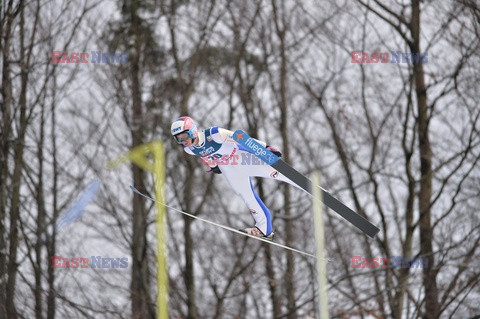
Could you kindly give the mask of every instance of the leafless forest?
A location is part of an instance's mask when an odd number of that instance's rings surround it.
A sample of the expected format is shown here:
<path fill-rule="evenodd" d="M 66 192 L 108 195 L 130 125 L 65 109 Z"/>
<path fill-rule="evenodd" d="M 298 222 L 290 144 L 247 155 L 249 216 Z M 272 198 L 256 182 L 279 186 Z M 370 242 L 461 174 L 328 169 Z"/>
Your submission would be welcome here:
<path fill-rule="evenodd" d="M 0 318 L 154 318 L 156 314 L 156 211 L 153 203 L 130 192 L 129 184 L 153 194 L 153 175 L 131 164 L 108 170 L 107 163 L 138 145 L 159 139 L 166 149 L 166 201 L 170 206 L 236 229 L 253 225 L 249 211 L 220 175 L 207 174 L 199 158 L 186 155 L 170 136 L 170 123 L 180 115 L 191 115 L 203 128 L 217 125 L 231 130 L 240 129 L 283 150 L 283 159 L 304 174 L 320 169 L 324 188 L 382 229 L 374 240 L 366 237 L 332 211 L 324 210 L 330 317 L 336 318 L 480 318 L 480 3 L 476 0 L 283 0 L 212 1 L 114 0 L 0 0 L 0 102 L 1 106 L 0 199 Z M 217 228 L 168 209 L 168 237 L 169 313 L 172 318 L 318 318 L 315 260 Z M 314 253 L 311 198 L 286 184 L 257 179 L 254 186 L 273 214 L 277 242 Z M 93 178 L 101 180 L 101 190 L 79 220 L 60 229 L 53 226 Z M 52 256 L 128 258 L 127 268 L 52 268 Z M 352 256 L 388 258 L 395 256 L 426 259 L 428 267 L 352 268 Z M 375 63 L 352 63 L 352 52 L 389 54 L 389 58 Z M 94 63 L 92 55 L 96 52 L 128 54 L 127 62 Z M 393 52 L 426 54 L 424 62 L 392 61 Z M 53 51 L 68 53 L 64 63 L 54 63 Z M 71 57 L 89 52 L 85 64 Z"/>

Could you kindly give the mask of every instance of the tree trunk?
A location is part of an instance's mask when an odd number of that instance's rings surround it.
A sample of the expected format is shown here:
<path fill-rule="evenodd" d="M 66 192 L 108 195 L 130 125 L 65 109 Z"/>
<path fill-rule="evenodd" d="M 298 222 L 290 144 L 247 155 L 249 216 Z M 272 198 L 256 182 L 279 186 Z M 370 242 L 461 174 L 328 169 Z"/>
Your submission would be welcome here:
<path fill-rule="evenodd" d="M 53 214 L 52 224 L 54 225 L 58 217 L 58 204 L 57 191 L 58 173 L 57 158 L 56 129 L 56 109 L 55 98 L 52 98 L 53 102 L 51 106 L 51 132 L 52 154 L 53 187 L 52 188 L 53 202 L 52 206 Z M 47 273 L 48 292 L 47 301 L 47 319 L 55 319 L 55 309 L 56 305 L 55 298 L 55 269 L 50 266 Z M 56 243 L 56 228 L 53 226 L 51 237 L 47 242 L 47 246 L 48 256 L 55 256 L 56 248 L 55 241 Z M 56 88 L 53 84 L 53 89 L 52 96 L 56 98 Z M 56 78 L 53 74 L 53 83 L 56 83 Z"/>
<path fill-rule="evenodd" d="M 266 261 L 265 266 L 265 270 L 267 275 L 269 286 L 270 294 L 270 298 L 273 312 L 272 317 L 275 318 L 279 318 L 281 315 L 281 302 L 278 282 L 275 271 L 273 258 L 271 250 L 271 245 L 264 245 Z M 264 198 L 264 193 L 262 180 L 260 179 L 258 182 L 258 186 L 259 194 L 260 198 Z"/>
<path fill-rule="evenodd" d="M 191 233 L 192 218 L 184 215 L 184 226 L 185 248 L 185 265 L 184 278 L 185 286 L 187 293 L 187 306 L 188 310 L 187 319 L 193 319 L 197 318 L 196 304 L 195 291 L 195 281 L 194 283 L 195 276 L 194 272 L 193 249 L 193 241 Z M 186 199 L 191 198 L 192 192 L 191 184 L 186 179 L 184 189 L 184 198 Z M 190 165 L 188 165 L 188 170 L 193 173 L 193 167 Z M 187 203 L 187 211 L 191 211 L 190 203 Z M 187 176 L 191 176 L 189 173 Z"/>
<path fill-rule="evenodd" d="M 408 197 L 406 202 L 405 221 L 405 232 L 406 230 L 405 240 L 402 249 L 402 256 L 411 257 L 412 255 L 413 234 L 415 229 L 414 224 L 414 214 L 415 188 L 415 179 L 413 175 L 411 167 L 412 151 L 407 144 L 408 120 L 410 116 L 411 106 L 409 103 L 405 116 L 405 120 L 403 130 L 402 147 L 405 157 L 405 172 L 408 179 Z M 403 312 L 405 295 L 408 285 L 408 281 L 410 270 L 409 268 L 403 268 L 399 270 L 400 274 L 398 280 L 396 295 L 393 301 L 392 310 L 392 316 L 399 319 L 402 318 L 402 314 Z"/>
<path fill-rule="evenodd" d="M 42 238 L 45 234 L 45 227 L 46 213 L 44 200 L 43 183 L 43 172 L 44 156 L 43 151 L 44 147 L 45 119 L 45 105 L 43 104 L 41 109 L 40 120 L 40 127 L 39 129 L 40 137 L 37 148 L 38 148 L 37 156 L 38 160 L 38 182 L 36 186 L 37 217 L 36 230 L 35 257 L 36 257 L 34 266 L 35 286 L 34 290 L 35 300 L 35 315 L 37 319 L 43 318 L 43 306 L 42 297 L 43 293 L 42 284 L 43 263 L 42 254 Z"/>
<path fill-rule="evenodd" d="M 187 319 L 193 319 L 197 318 L 197 310 L 195 292 L 195 277 L 193 255 L 194 244 L 191 233 L 192 218 L 184 215 L 184 230 L 183 234 L 185 239 L 185 250 L 184 254 L 185 260 L 185 268 L 182 274 L 187 294 Z M 195 60 L 191 66 L 189 79 L 185 80 L 182 70 L 182 65 L 178 56 L 178 52 L 176 42 L 176 37 L 173 15 L 176 10 L 172 9 L 172 16 L 168 17 L 169 28 L 171 39 L 172 53 L 175 63 L 175 67 L 180 85 L 181 89 L 181 100 L 179 104 L 180 115 L 185 116 L 189 116 L 188 107 L 188 102 L 194 91 L 195 85 L 195 73 L 200 61 Z M 190 203 L 188 201 L 192 193 L 191 184 L 188 179 L 194 172 L 194 160 L 188 157 L 187 162 L 187 176 L 184 182 L 184 191 L 183 195 L 186 200 L 186 210 L 191 211 Z"/>
<path fill-rule="evenodd" d="M 18 247 L 18 228 L 20 208 L 20 186 L 22 177 L 23 165 L 23 157 L 25 141 L 25 136 L 27 125 L 27 104 L 26 95 L 28 79 L 24 40 L 24 24 L 23 16 L 24 6 L 23 1 L 18 5 L 21 6 L 20 13 L 22 17 L 20 25 L 20 57 L 19 61 L 21 69 L 20 75 L 21 83 L 21 88 L 19 102 L 20 116 L 18 126 L 18 134 L 15 141 L 14 152 L 14 169 L 12 177 L 12 200 L 10 213 L 9 254 L 9 259 L 7 269 L 8 277 L 6 289 L 6 310 L 8 318 L 17 318 L 17 313 L 14 301 L 16 284 L 16 276 L 18 269 L 18 265 L 16 260 Z"/>
<path fill-rule="evenodd" d="M 144 200 L 139 196 L 133 196 L 132 247 L 132 266 L 131 291 L 132 318 L 155 318 L 155 312 L 154 307 L 149 294 L 149 280 L 147 248 L 148 244 L 146 235 L 148 218 Z M 132 94 L 132 113 L 131 122 L 132 148 L 140 145 L 144 143 L 143 115 L 141 89 L 141 71 L 140 66 L 141 40 L 142 34 L 139 35 L 141 22 L 134 4 L 132 4 L 130 15 L 131 28 L 130 33 L 133 37 L 134 41 L 133 54 L 132 53 L 130 79 Z M 145 189 L 145 175 L 142 169 L 133 164 L 131 166 L 133 178 L 135 185 L 144 192 Z"/>
<path fill-rule="evenodd" d="M 1 101 L 2 123 L 0 130 L 1 134 L 0 173 L 0 264 L 0 318 L 7 318 L 6 309 L 7 256 L 6 252 L 7 248 L 7 240 L 5 223 L 7 214 L 6 210 L 8 199 L 6 186 L 8 179 L 8 156 L 10 147 L 11 127 L 11 116 L 12 88 L 10 78 L 10 69 L 9 56 L 11 32 L 11 27 L 13 19 L 11 12 L 11 4 L 10 2 L 6 15 L 8 16 L 5 29 L 2 22 L 0 37 L 3 39 L 2 54 L 2 81 L 0 87 L 0 92 L 2 97 Z"/>
<path fill-rule="evenodd" d="M 437 318 L 439 313 L 438 292 L 432 243 L 433 239 L 433 230 L 431 222 L 432 173 L 432 154 L 429 136 L 429 118 L 423 64 L 413 62 L 413 74 L 416 86 L 417 108 L 418 115 L 417 122 L 420 158 L 420 164 L 421 174 L 419 195 L 420 229 L 420 252 L 421 256 L 428 258 L 428 267 L 423 268 L 423 283 L 425 291 L 425 318 Z M 412 9 L 411 32 L 413 40 L 411 44 L 411 49 L 412 53 L 420 53 L 420 0 L 412 0 Z"/>
<path fill-rule="evenodd" d="M 283 154 L 284 160 L 288 163 L 290 162 L 289 149 L 288 124 L 287 120 L 288 116 L 287 85 L 287 62 L 285 38 L 286 33 L 285 11 L 284 3 L 282 2 L 281 15 L 274 0 L 272 0 L 273 11 L 275 18 L 276 33 L 280 43 L 280 61 L 279 94 L 280 98 L 279 103 L 281 113 L 280 126 L 280 131 L 283 143 Z M 289 319 L 297 319 L 296 311 L 295 276 L 295 262 L 293 252 L 287 251 L 287 266 L 284 278 L 285 287 L 285 291 L 287 298 L 287 311 Z M 284 185 L 284 213 L 286 217 L 285 228 L 285 241 L 288 246 L 292 244 L 295 238 L 293 221 L 289 218 L 291 215 L 290 209 L 291 203 L 289 185 Z"/>

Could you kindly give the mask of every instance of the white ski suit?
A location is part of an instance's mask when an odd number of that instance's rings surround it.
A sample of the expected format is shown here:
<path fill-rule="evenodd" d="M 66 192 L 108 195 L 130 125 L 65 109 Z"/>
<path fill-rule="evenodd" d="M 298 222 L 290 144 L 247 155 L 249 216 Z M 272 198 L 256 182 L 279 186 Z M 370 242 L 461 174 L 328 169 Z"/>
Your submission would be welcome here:
<path fill-rule="evenodd" d="M 199 141 L 197 146 L 193 145 L 183 148 L 188 154 L 202 157 L 202 164 L 212 167 L 217 166 L 220 170 L 233 190 L 241 197 L 249 209 L 255 221 L 255 225 L 266 237 L 272 233 L 272 218 L 271 213 L 256 193 L 253 187 L 251 177 L 259 177 L 277 179 L 291 184 L 297 187 L 297 185 L 253 154 L 249 152 L 233 140 L 233 133 L 232 131 L 221 128 L 215 126 L 198 132 Z M 267 143 L 256 140 L 265 147 Z"/>

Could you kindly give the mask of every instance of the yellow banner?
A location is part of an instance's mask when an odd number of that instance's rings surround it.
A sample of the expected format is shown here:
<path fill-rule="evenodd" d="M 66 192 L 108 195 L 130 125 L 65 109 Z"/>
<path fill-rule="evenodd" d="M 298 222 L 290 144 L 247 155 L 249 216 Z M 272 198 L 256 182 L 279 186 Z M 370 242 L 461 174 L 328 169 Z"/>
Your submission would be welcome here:
<path fill-rule="evenodd" d="M 131 150 L 127 153 L 108 163 L 108 168 L 114 168 L 121 164 L 131 162 L 146 171 L 152 172 L 155 177 L 155 192 L 157 215 L 156 222 L 157 230 L 157 319 L 168 319 L 168 287 L 167 256 L 166 230 L 166 215 L 164 203 L 165 167 L 165 160 L 163 144 L 159 141 L 151 141 L 153 142 L 143 144 Z"/>

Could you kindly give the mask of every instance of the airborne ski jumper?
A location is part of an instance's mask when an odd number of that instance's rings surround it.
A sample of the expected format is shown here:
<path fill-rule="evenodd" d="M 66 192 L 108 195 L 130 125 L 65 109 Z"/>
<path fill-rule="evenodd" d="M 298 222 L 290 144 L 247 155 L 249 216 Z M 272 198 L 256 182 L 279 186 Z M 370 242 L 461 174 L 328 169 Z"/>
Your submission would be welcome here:
<path fill-rule="evenodd" d="M 254 236 L 273 239 L 272 217 L 270 211 L 256 193 L 250 177 L 260 177 L 280 180 L 289 183 L 294 186 L 299 187 L 289 179 L 270 166 L 266 164 L 250 152 L 233 140 L 233 132 L 216 126 L 199 131 L 195 123 L 190 117 L 183 116 L 172 122 L 171 133 L 177 143 L 183 145 L 185 153 L 202 157 L 202 162 L 208 166 L 207 171 L 223 175 L 231 187 L 244 201 L 255 221 L 255 228 L 243 228 L 244 232 Z M 278 149 L 261 141 L 256 141 L 280 158 L 282 154 Z"/>

